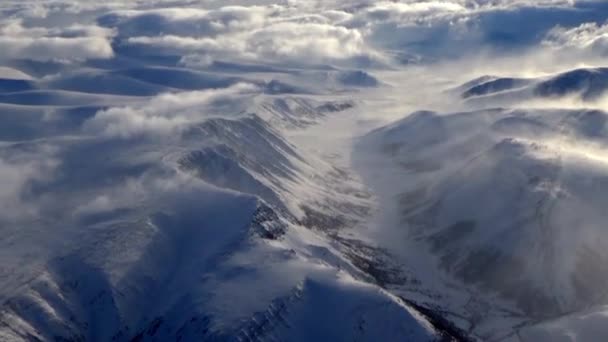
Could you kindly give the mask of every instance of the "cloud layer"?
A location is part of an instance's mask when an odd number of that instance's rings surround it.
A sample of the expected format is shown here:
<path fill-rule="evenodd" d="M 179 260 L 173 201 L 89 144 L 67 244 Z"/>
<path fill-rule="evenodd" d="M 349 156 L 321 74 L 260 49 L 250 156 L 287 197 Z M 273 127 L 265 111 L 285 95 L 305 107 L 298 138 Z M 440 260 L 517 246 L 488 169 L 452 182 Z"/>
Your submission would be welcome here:
<path fill-rule="evenodd" d="M 352 66 L 385 65 L 403 62 L 409 56 L 434 59 L 446 56 L 452 58 L 470 54 L 473 47 L 481 47 L 485 50 L 525 49 L 535 47 L 550 30 L 565 23 L 563 30 L 572 30 L 580 25 L 597 25 L 605 6 L 599 1 L 551 0 L 536 1 L 522 0 L 374 1 L 282 1 L 228 2 L 190 1 L 187 7 L 175 7 L 171 1 L 108 2 L 103 4 L 91 2 L 49 1 L 33 3 L 9 2 L 1 7 L 9 16 L 0 35 L 1 58 L 22 58 L 38 60 L 78 60 L 110 58 L 114 55 L 113 43 L 126 49 L 209 60 L 252 61 L 295 65 L 334 64 Z M 553 31 L 554 43 L 558 33 Z"/>

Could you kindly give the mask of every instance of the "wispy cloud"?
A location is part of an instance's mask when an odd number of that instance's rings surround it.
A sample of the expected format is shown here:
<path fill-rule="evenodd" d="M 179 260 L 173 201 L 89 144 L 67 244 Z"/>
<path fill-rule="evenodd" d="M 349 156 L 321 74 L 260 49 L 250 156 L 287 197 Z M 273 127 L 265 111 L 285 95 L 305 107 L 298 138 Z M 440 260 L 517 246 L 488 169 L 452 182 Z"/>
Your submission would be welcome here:
<path fill-rule="evenodd" d="M 243 110 L 239 106 L 239 97 L 256 92 L 256 86 L 248 84 L 238 84 L 231 87 L 223 89 L 176 93 L 160 95 L 140 104 L 121 107 L 116 107 L 101 111 L 85 123 L 85 130 L 91 133 L 108 137 L 127 138 L 138 135 L 166 135 L 195 122 L 201 122 L 214 115 L 221 115 L 214 108 L 214 104 L 226 100 L 231 100 L 232 113 L 238 113 Z M 221 106 L 223 112 L 228 108 Z"/>

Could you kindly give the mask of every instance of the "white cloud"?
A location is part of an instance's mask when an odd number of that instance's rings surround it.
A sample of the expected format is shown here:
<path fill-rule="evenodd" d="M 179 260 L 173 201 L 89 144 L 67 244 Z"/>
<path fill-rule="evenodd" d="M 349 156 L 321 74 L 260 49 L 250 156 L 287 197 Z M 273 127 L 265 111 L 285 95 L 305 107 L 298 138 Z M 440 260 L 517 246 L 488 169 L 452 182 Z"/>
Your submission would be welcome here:
<path fill-rule="evenodd" d="M 130 36 L 145 35 L 143 36 L 175 35 L 186 37 L 192 37 L 213 36 L 217 34 L 262 28 L 276 12 L 284 9 L 283 7 L 272 5 L 270 6 L 228 6 L 213 10 L 209 10 L 198 8 L 167 8 L 144 10 L 131 10 L 115 11 L 103 16 L 99 20 L 103 25 L 116 27 L 120 28 L 121 32 Z"/>
<path fill-rule="evenodd" d="M 24 199 L 29 184 L 33 181 L 46 179 L 52 175 L 55 168 L 59 165 L 59 161 L 53 158 L 53 150 L 42 146 L 39 151 L 33 151 L 21 153 L 17 155 L 3 155 L 0 159 L 0 206 L 2 210 L 0 214 L 0 220 L 16 220 L 37 215 L 37 204 Z"/>
<path fill-rule="evenodd" d="M 254 51 L 259 56 L 270 56 L 294 58 L 293 57 L 306 59 L 310 58 L 318 60 L 325 58 L 334 59 L 344 59 L 367 54 L 369 49 L 359 31 L 343 27 L 323 24 L 304 24 L 287 22 L 277 24 L 256 32 L 249 37 L 249 49 Z"/>
<path fill-rule="evenodd" d="M 39 27 L 24 27 L 21 20 L 8 20 L 0 23 L 0 59 L 60 60 L 84 60 L 94 58 L 109 58 L 114 55 L 110 40 L 114 34 L 112 30 L 96 26 L 76 25 L 63 28 L 56 28 L 50 29 Z"/>
<path fill-rule="evenodd" d="M 21 59 L 44 60 L 58 59 L 71 60 L 80 60 L 94 58 L 108 58 L 113 56 L 113 51 L 108 41 L 102 38 L 65 38 L 57 37 L 25 38 L 0 37 L 0 57 L 5 58 Z"/>
<path fill-rule="evenodd" d="M 352 14 L 338 10 L 329 10 L 318 13 L 299 11 L 295 7 L 272 4 L 265 6 L 228 6 L 211 10 L 172 8 L 130 11 L 118 11 L 100 18 L 100 24 L 110 27 L 114 27 L 132 44 L 143 48 L 147 47 L 170 54 L 178 53 L 206 55 L 214 59 L 243 59 L 281 62 L 316 63 L 335 63 L 358 58 L 380 60 L 380 53 L 371 48 L 358 28 L 350 28 L 340 24 L 350 18 Z"/>
<path fill-rule="evenodd" d="M 547 45 L 555 48 L 566 49 L 571 49 L 588 50 L 592 52 L 596 52 L 604 55 L 608 53 L 608 24 L 603 25 L 599 25 L 595 23 L 585 23 L 577 27 L 572 28 L 556 27 L 549 32 L 544 42 Z"/>
<path fill-rule="evenodd" d="M 163 135 L 170 134 L 191 123 L 202 121 L 206 118 L 217 114 L 214 105 L 223 100 L 230 100 L 233 111 L 228 113 L 226 106 L 221 106 L 222 115 L 227 115 L 241 111 L 239 98 L 255 92 L 258 88 L 249 84 L 238 84 L 229 88 L 222 89 L 164 94 L 153 98 L 141 104 L 122 107 L 116 107 L 98 112 L 94 117 L 85 123 L 85 130 L 91 133 L 110 137 L 127 138 L 137 135 L 144 135 L 148 134 Z"/>
<path fill-rule="evenodd" d="M 197 53 L 210 55 L 219 58 L 226 56 L 236 56 L 247 59 L 257 59 L 285 61 L 295 61 L 307 63 L 318 63 L 344 60 L 361 56 L 373 58 L 380 56 L 367 46 L 360 31 L 326 24 L 282 22 L 251 32 L 245 31 L 213 38 L 208 37 L 196 38 L 171 35 L 156 37 L 136 37 L 128 39 L 130 43 L 147 45 L 173 52 L 178 51 L 185 54 Z"/>
<path fill-rule="evenodd" d="M 414 15 L 418 16 L 423 15 L 460 12 L 466 11 L 466 8 L 461 4 L 455 2 L 445 1 L 438 1 L 418 2 L 408 3 L 383 1 L 375 4 L 363 11 L 362 14 L 371 18 L 385 19 L 392 17 L 399 17 L 405 15 Z"/>
<path fill-rule="evenodd" d="M 460 50 L 467 51 L 482 40 L 485 27 L 477 27 L 475 20 L 489 13 L 500 11 L 509 12 L 524 7 L 572 7 L 576 2 L 572 0 L 440 0 L 364 1 L 238 1 L 190 1 L 187 5 L 178 7 L 174 1 L 141 1 L 130 3 L 115 1 L 100 3 L 92 1 L 73 2 L 56 0 L 41 8 L 50 13 L 96 14 L 100 25 L 115 29 L 121 40 L 129 42 L 146 53 L 196 55 L 207 60 L 241 60 L 301 64 L 333 64 L 359 67 L 363 63 L 384 64 L 393 57 L 395 51 L 405 55 L 420 55 L 432 50 L 448 50 L 455 55 Z M 84 47 L 74 54 L 80 59 L 111 56 L 111 46 L 100 37 L 111 37 L 99 28 L 90 27 L 89 31 L 68 35 L 67 29 L 62 33 L 43 33 L 44 37 L 78 38 L 85 37 L 96 41 L 89 41 L 90 48 Z"/>

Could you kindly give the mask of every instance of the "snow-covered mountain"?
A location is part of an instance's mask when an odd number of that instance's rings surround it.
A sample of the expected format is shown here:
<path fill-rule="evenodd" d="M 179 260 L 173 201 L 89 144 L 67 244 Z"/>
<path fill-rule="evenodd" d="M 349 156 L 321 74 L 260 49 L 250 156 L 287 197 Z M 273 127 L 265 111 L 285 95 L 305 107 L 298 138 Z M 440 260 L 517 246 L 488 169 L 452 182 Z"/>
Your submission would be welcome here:
<path fill-rule="evenodd" d="M 430 112 L 415 113 L 392 125 L 374 132 L 365 139 L 368 144 L 374 144 L 398 165 L 410 179 L 398 198 L 403 222 L 408 226 L 408 237 L 425 243 L 438 258 L 439 267 L 468 283 L 491 290 L 516 301 L 521 309 L 533 316 L 552 315 L 583 308 L 603 300 L 605 293 L 605 265 L 604 196 L 603 180 L 606 176 L 606 114 L 600 111 L 538 110 L 533 111 L 496 109 L 443 115 Z"/>
<path fill-rule="evenodd" d="M 608 89 L 608 68 L 582 68 L 547 76 L 522 78 L 483 76 L 456 88 L 462 98 L 475 105 L 496 106 L 511 106 L 523 102 L 545 101 L 557 103 L 564 100 L 576 101 L 590 104 L 601 100 Z"/>
<path fill-rule="evenodd" d="M 251 110 L 218 116 L 211 113 L 228 110 L 221 97 L 206 106 L 198 98 L 206 95 L 198 92 L 196 102 L 185 108 L 163 95 L 141 104 L 101 110 L 81 125 L 92 136 L 51 136 L 38 141 L 6 143 L 2 148 L 3 160 L 16 162 L 28 153 L 52 153 L 60 163 L 50 163 L 50 176 L 28 181 L 25 199 L 39 206 L 32 213 L 4 221 L 12 232 L 2 245 L 8 262 L 2 269 L 2 335 L 5 340 L 148 340 L 152 341 L 236 339 L 243 340 L 336 338 L 343 340 L 387 336 L 430 341 L 441 335 L 425 318 L 396 297 L 381 289 L 323 234 L 359 221 L 367 202 L 344 186 L 344 174 L 325 162 L 299 150 L 285 138 L 281 127 L 298 127 L 351 108 L 352 103 L 308 101 L 304 98 L 246 98 Z M 153 125 L 131 126 L 121 120 L 115 131 L 113 124 L 129 112 L 140 112 L 142 120 L 150 119 L 163 104 L 186 117 L 203 109 L 207 114 L 166 133 Z M 66 115 L 76 109 L 59 109 L 54 114 L 67 121 Z M 346 317 L 335 324 L 329 324 L 331 317 Z"/>
<path fill-rule="evenodd" d="M 552 340 L 580 320 L 585 311 L 606 301 L 606 265 L 605 194 L 604 181 L 608 173 L 607 113 L 594 107 L 601 104 L 603 69 L 571 71 L 538 80 L 482 77 L 459 87 L 462 94 L 464 111 L 453 113 L 418 111 L 364 135 L 358 142 L 354 159 L 365 180 L 380 197 L 381 214 L 387 217 L 378 221 L 381 231 L 374 233 L 377 239 L 384 242 L 415 281 L 409 283 L 391 282 L 394 293 L 405 293 L 408 298 L 445 313 L 460 327 L 481 339 Z M 591 103 L 590 107 L 559 109 L 560 99 L 571 94 Z M 523 95 L 556 99 L 543 106 Z M 595 329 L 587 325 L 571 339 L 590 340 L 584 329 Z M 491 105 L 514 107 L 486 108 Z"/>
<path fill-rule="evenodd" d="M 342 245 L 327 236 L 362 220 L 369 202 L 357 185 L 350 182 L 347 173 L 291 143 L 288 134 L 320 123 L 330 115 L 343 115 L 357 105 L 349 98 L 322 99 L 279 91 L 281 81 L 248 80 L 175 68 L 151 67 L 66 73 L 37 80 L 15 77 L 1 90 L 5 125 L 1 153 L 4 172 L 15 173 L 27 166 L 32 172 L 14 176 L 15 192 L 22 196 L 19 204 L 6 194 L 5 203 L 21 210 L 23 202 L 32 206 L 24 212 L 7 213 L 2 219 L 5 235 L 2 245 L 0 336 L 7 341 L 87 341 L 248 340 L 373 339 L 383 336 L 408 340 L 436 340 L 450 334 L 432 325 L 427 318 L 382 288 L 341 250 Z"/>
<path fill-rule="evenodd" d="M 0 341 L 592 341 L 605 339 L 608 236 L 605 231 L 608 176 L 608 115 L 605 110 L 608 73 L 605 64 L 608 8 L 603 1 L 448 0 L 444 1 L 140 0 L 136 1 L 4 0 L 0 8 Z"/>

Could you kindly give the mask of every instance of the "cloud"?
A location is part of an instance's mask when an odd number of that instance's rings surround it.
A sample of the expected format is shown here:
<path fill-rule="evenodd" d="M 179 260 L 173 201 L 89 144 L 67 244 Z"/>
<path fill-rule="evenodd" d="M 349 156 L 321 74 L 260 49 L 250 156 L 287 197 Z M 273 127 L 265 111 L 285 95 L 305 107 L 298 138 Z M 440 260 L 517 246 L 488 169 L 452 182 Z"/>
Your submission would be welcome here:
<path fill-rule="evenodd" d="M 567 0 L 503 0 L 347 1 L 233 1 L 224 2 L 192 1 L 180 8 L 172 1 L 153 1 L 130 3 L 115 1 L 100 3 L 89 1 L 74 2 L 55 0 L 42 5 L 17 2 L 12 4 L 20 18 L 49 17 L 73 12 L 76 21 L 99 12 L 98 25 L 116 30 L 122 40 L 148 52 L 160 49 L 163 54 L 188 54 L 204 56 L 209 59 L 236 60 L 242 59 L 255 60 L 262 59 L 280 63 L 308 63 L 349 64 L 372 61 L 383 65 L 395 53 L 429 55 L 434 58 L 448 50 L 451 56 L 465 53 L 476 44 L 500 44 L 537 36 L 536 27 L 543 30 L 544 24 L 514 25 L 509 18 L 499 27 L 490 27 L 492 20 L 482 20 L 500 12 L 502 17 L 518 17 L 525 8 L 539 8 L 548 10 L 547 22 L 555 21 L 551 14 L 557 9 L 570 9 L 594 2 Z M 3 37 L 2 47 L 6 46 L 10 59 L 21 53 L 24 58 L 47 59 L 64 59 L 68 55 L 77 60 L 93 58 L 110 58 L 113 54 L 109 36 L 98 27 L 94 31 L 66 33 L 48 32 L 42 36 L 30 37 L 18 45 L 10 36 Z M 40 49 L 49 49 L 51 56 L 39 56 Z M 538 22 L 535 17 L 519 21 Z"/>
<path fill-rule="evenodd" d="M 206 37 L 200 38 L 182 37 L 173 35 L 156 37 L 136 37 L 128 39 L 128 43 L 146 45 L 172 52 L 179 52 L 185 54 L 197 53 L 221 58 L 223 56 L 237 56 L 244 59 L 261 60 L 268 60 L 310 63 L 319 63 L 344 60 L 361 57 L 379 57 L 366 44 L 361 33 L 355 30 L 325 24 L 282 22 L 251 32 L 243 32 L 212 38 Z"/>
<path fill-rule="evenodd" d="M 95 58 L 103 59 L 112 57 L 114 53 L 110 41 L 113 34 L 112 30 L 96 26 L 78 25 L 69 26 L 65 28 L 24 27 L 21 20 L 7 20 L 0 23 L 0 59 L 25 59 L 45 61 L 50 60 L 83 60 Z"/>
<path fill-rule="evenodd" d="M 351 15 L 340 11 L 328 11 L 322 14 L 300 13 L 289 7 L 276 5 L 247 7 L 229 6 L 213 10 L 188 10 L 171 8 L 142 11 L 120 11 L 101 17 L 99 21 L 101 25 L 115 28 L 124 37 L 126 42 L 139 48 L 162 51 L 166 54 L 178 54 L 207 56 L 211 59 L 246 60 L 262 60 L 283 63 L 296 63 L 301 64 L 350 62 L 360 60 L 382 60 L 381 55 L 367 44 L 362 33 L 356 28 L 349 28 L 339 24 Z"/>
<path fill-rule="evenodd" d="M 66 60 L 81 60 L 95 58 L 109 58 L 113 56 L 113 52 L 111 47 L 107 40 L 98 38 L 65 38 L 57 37 L 25 38 L 0 37 L 0 57 L 14 59 L 49 60 L 57 59 Z"/>
<path fill-rule="evenodd" d="M 102 26 L 115 27 L 125 36 L 136 36 L 140 35 L 147 36 L 175 35 L 185 37 L 193 37 L 214 36 L 218 34 L 254 29 L 263 27 L 270 18 L 276 14 L 274 12 L 283 8 L 272 4 L 271 6 L 228 6 L 213 10 L 209 10 L 197 8 L 167 8 L 144 10 L 129 10 L 115 11 L 100 17 L 98 21 Z"/>
<path fill-rule="evenodd" d="M 391 2 L 383 1 L 373 5 L 361 12 L 360 15 L 373 20 L 386 20 L 390 18 L 395 19 L 414 19 L 418 20 L 425 16 L 442 14 L 447 13 L 453 14 L 459 12 L 465 12 L 466 8 L 461 4 L 455 2 L 441 1 L 415 2 L 411 3 Z"/>
<path fill-rule="evenodd" d="M 238 98 L 246 98 L 257 91 L 257 87 L 249 84 L 238 84 L 228 88 L 211 90 L 163 94 L 141 104 L 112 108 L 98 112 L 94 117 L 85 123 L 85 131 L 97 135 L 118 138 L 128 138 L 139 135 L 167 135 L 175 132 L 191 123 L 200 122 L 211 116 L 221 114 L 226 115 L 237 114 L 244 109 L 239 106 L 243 103 Z M 228 108 L 224 105 L 228 102 Z"/>
<path fill-rule="evenodd" d="M 28 164 L 14 164 L 0 158 L 0 202 L 6 212 L 13 212 L 15 208 L 21 204 L 20 197 L 21 192 L 27 182 L 34 173 L 35 169 L 34 165 Z M 6 210 L 10 208 L 13 210 Z"/>
<path fill-rule="evenodd" d="M 35 181 L 43 181 L 51 176 L 60 162 L 53 157 L 53 149 L 44 146 L 35 148 L 31 151 L 20 151 L 17 153 L 12 153 L 3 149 L 0 159 L 0 205 L 3 209 L 0 215 L 0 220 L 17 220 L 33 216 L 37 214 L 37 205 L 34 200 L 27 199 L 30 184 Z"/>
<path fill-rule="evenodd" d="M 603 55 L 608 54 L 608 24 L 600 25 L 596 23 L 584 23 L 577 27 L 571 28 L 567 28 L 559 26 L 551 30 L 544 41 L 544 45 L 560 49 L 572 49 L 585 50 Z"/>
<path fill-rule="evenodd" d="M 249 2 L 236 0 L 224 2 L 194 1 L 179 7 L 172 1 L 150 1 L 131 4 L 111 1 L 106 3 L 82 2 L 77 6 L 66 1 L 51 1 L 55 5 L 43 7 L 49 13 L 98 14 L 97 24 L 117 34 L 117 41 L 130 51 L 141 51 L 140 55 L 180 55 L 189 59 L 256 62 L 302 65 L 332 64 L 340 66 L 359 67 L 373 65 L 384 66 L 392 62 L 419 60 L 421 55 L 429 59 L 452 58 L 466 54 L 476 47 L 493 48 L 513 48 L 515 44 L 530 45 L 539 42 L 533 40 L 544 35 L 542 31 L 552 27 L 571 12 L 580 17 L 594 11 L 574 11 L 580 2 L 571 0 L 504 0 L 346 1 L 261 1 Z M 65 32 L 53 36 L 74 39 L 84 36 L 91 40 L 86 43 L 73 41 L 76 46 L 83 45 L 75 54 L 79 59 L 111 56 L 108 34 L 88 32 L 67 37 Z M 46 47 L 54 43 L 41 41 Z M 17 51 L 28 51 L 21 46 Z M 57 42 L 65 45 L 69 42 Z"/>

